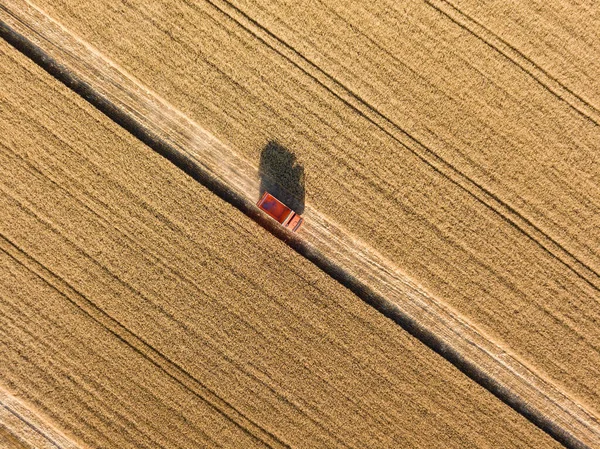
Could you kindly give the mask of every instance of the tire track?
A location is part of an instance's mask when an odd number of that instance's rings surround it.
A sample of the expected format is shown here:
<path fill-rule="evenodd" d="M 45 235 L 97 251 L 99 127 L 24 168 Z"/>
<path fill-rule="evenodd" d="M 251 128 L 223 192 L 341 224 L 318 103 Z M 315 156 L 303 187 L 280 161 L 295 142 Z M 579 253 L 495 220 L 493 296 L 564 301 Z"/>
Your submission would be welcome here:
<path fill-rule="evenodd" d="M 4 426 L 13 435 L 20 440 L 21 436 L 29 439 L 32 434 L 37 448 L 42 449 L 48 449 L 52 448 L 63 449 L 81 449 L 81 447 L 59 432 L 34 412 L 34 408 L 27 405 L 17 398 L 8 393 L 1 385 L 0 387 L 0 425 Z"/>
<path fill-rule="evenodd" d="M 508 59 L 545 89 L 550 92 L 561 101 L 566 103 L 585 119 L 590 121 L 597 126 L 600 126 L 600 112 L 591 104 L 559 81 L 530 58 L 496 34 L 446 0 L 423 0 L 429 5 L 461 28 L 479 39 L 495 51 Z"/>
<path fill-rule="evenodd" d="M 218 195 L 258 222 L 360 297 L 447 359 L 462 371 L 558 440 L 570 447 L 589 447 L 600 443 L 600 427 L 596 418 L 581 406 L 524 365 L 435 298 L 431 297 L 403 274 L 393 264 L 309 206 L 306 211 L 307 224 L 302 233 L 304 240 L 289 234 L 259 213 L 253 204 L 258 194 L 257 169 L 195 124 L 190 119 L 123 72 L 114 64 L 31 5 L 15 0 L 10 8 L 0 9 L 2 35 L 24 53 L 107 115 Z"/>
<path fill-rule="evenodd" d="M 13 346 L 22 350 L 28 346 L 35 347 L 34 357 L 21 355 L 20 360 L 30 363 L 44 361 L 44 368 L 55 372 L 54 379 L 66 379 L 71 386 L 76 388 L 78 401 L 83 404 L 82 408 L 85 413 L 96 418 L 100 423 L 88 424 L 96 434 L 103 434 L 107 429 L 120 434 L 130 441 L 137 439 L 138 448 L 151 449 L 152 439 L 147 431 L 140 430 L 135 421 L 135 417 L 129 417 L 121 412 L 113 411 L 111 415 L 100 413 L 89 402 L 99 400 L 98 392 L 104 392 L 98 382 L 88 379 L 84 382 L 71 374 L 76 368 L 76 362 L 52 359 L 45 360 L 45 354 L 54 353 L 56 349 L 56 342 L 50 342 L 39 339 L 27 326 L 31 318 L 25 318 L 21 315 L 15 315 L 18 311 L 14 305 L 4 305 L 9 311 L 4 310 L 0 311 L 0 321 L 4 332 L 14 336 L 11 342 Z M 44 409 L 49 419 L 62 424 L 60 417 Z M 163 432 L 158 431 L 160 441 L 167 441 Z M 41 314 L 37 316 L 48 319 L 47 315 Z M 178 449 L 183 449 L 180 445 L 173 445 Z M 43 370 L 38 365 L 37 370 Z M 120 405 L 118 399 L 115 404 Z M 34 402 L 40 399 L 34 398 Z M 17 321 L 13 318 L 18 316 Z M 110 399 L 115 400 L 114 396 Z"/>

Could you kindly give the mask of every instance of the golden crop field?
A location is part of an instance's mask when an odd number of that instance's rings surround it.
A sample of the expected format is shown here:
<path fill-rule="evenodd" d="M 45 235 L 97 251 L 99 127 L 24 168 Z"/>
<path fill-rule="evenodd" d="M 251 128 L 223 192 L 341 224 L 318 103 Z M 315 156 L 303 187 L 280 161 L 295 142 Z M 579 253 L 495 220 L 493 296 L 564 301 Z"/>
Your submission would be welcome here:
<path fill-rule="evenodd" d="M 140 1 L 0 0 L 0 191 L 0 320 L 0 443 L 8 447 L 414 447 L 600 447 L 600 150 L 598 6 L 561 1 L 501 4 L 496 2 L 425 0 L 407 2 L 215 0 Z M 306 218 L 295 238 L 269 225 L 251 206 L 261 192 L 272 191 Z"/>

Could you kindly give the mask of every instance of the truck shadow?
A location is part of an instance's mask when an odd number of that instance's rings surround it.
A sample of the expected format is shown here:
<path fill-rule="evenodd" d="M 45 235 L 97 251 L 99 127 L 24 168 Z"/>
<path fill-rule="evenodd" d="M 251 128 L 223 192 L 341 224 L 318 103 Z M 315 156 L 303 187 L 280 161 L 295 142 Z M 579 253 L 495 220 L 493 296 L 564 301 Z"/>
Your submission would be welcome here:
<path fill-rule="evenodd" d="M 297 213 L 303 214 L 305 206 L 305 186 L 304 167 L 296 160 L 296 156 L 287 149 L 275 141 L 269 141 L 261 153 L 259 168 L 260 186 L 260 197 L 267 191 Z"/>

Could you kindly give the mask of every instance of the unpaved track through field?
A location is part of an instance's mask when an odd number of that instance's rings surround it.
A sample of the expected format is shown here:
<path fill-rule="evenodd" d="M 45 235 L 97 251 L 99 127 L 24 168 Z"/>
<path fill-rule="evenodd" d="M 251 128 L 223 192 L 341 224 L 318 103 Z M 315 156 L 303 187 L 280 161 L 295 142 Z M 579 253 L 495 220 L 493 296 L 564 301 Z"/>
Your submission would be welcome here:
<path fill-rule="evenodd" d="M 333 71 L 333 78 L 324 78 L 276 42 L 267 41 L 260 28 L 206 2 L 154 2 L 151 7 L 133 1 L 115 8 L 111 1 L 39 3 L 50 14 L 174 106 L 251 161 L 256 161 L 268 140 L 275 140 L 295 153 L 307 173 L 307 202 L 390 260 L 480 330 L 542 378 L 585 407 L 596 420 L 600 409 L 600 347 L 597 260 L 597 128 L 511 61 L 429 5 L 417 3 L 375 27 L 377 14 L 359 15 L 371 28 L 368 35 L 373 40 L 390 30 L 396 41 L 409 46 L 400 59 L 418 57 L 415 68 L 386 76 L 378 71 L 392 66 L 385 62 L 368 64 L 368 55 L 349 54 L 357 73 L 336 65 L 348 47 L 325 53 L 322 45 L 364 42 L 340 20 L 333 26 L 316 26 L 332 12 L 319 15 L 285 8 L 280 17 L 314 30 L 311 39 L 330 32 L 342 33 L 341 38 L 320 40 L 306 57 Z M 423 153 L 400 131 L 348 106 L 354 97 L 336 91 L 326 80 L 363 80 L 364 69 L 384 80 L 398 80 L 394 89 L 366 77 L 377 89 L 369 94 L 374 103 L 427 144 Z M 453 160 L 470 177 L 464 178 L 435 163 L 437 153 Z M 297 50 L 308 45 L 302 33 L 287 31 L 281 35 Z M 477 189 L 471 177 L 521 214 L 514 214 Z M 476 174 L 467 160 L 477 157 L 484 173 Z M 442 92 L 427 87 L 432 80 L 444 82 Z M 110 29 L 111 33 L 96 33 L 98 28 Z M 494 184 L 492 178 L 510 184 Z M 451 149 L 460 146 L 460 155 Z"/>
<path fill-rule="evenodd" d="M 0 153 L 0 359 L 0 384 L 83 447 L 145 448 L 252 447 L 490 447 L 541 448 L 560 447 L 557 442 L 278 240 L 151 150 L 3 41 L 0 45 L 0 134 L 4 136 Z"/>
<path fill-rule="evenodd" d="M 72 442 L 45 421 L 43 416 L 38 416 L 32 412 L 32 407 L 24 404 L 17 398 L 0 389 L 0 446 L 4 449 L 78 449 L 78 445 Z"/>
<path fill-rule="evenodd" d="M 307 209 L 307 225 L 303 235 L 323 253 L 388 299 L 394 300 L 398 308 L 392 312 L 416 321 L 419 328 L 431 331 L 443 342 L 449 345 L 448 353 L 461 360 L 474 363 L 479 371 L 496 382 L 495 389 L 516 402 L 517 408 L 530 407 L 526 412 L 551 425 L 556 425 L 560 432 L 574 435 L 592 445 L 598 439 L 598 426 L 595 416 L 579 406 L 567 388 L 558 389 L 549 382 L 534 355 L 528 354 L 529 361 L 515 356 L 514 347 L 520 347 L 514 340 L 505 339 L 499 347 L 488 335 L 508 325 L 526 335 L 535 326 L 546 327 L 543 335 L 546 346 L 555 337 L 563 342 L 572 330 L 562 324 L 536 320 L 542 310 L 538 304 L 526 301 L 515 310 L 526 306 L 529 310 L 522 320 L 524 327 L 514 328 L 514 323 L 500 321 L 495 317 L 495 323 L 482 332 L 483 324 L 474 319 L 466 320 L 430 295 L 426 294 L 386 259 L 390 254 L 387 250 L 384 257 L 352 237 L 345 229 L 336 224 L 309 205 Z M 167 104 L 150 95 L 132 79 L 124 79 L 115 66 L 111 67 L 88 46 L 83 46 L 54 24 L 38 10 L 30 9 L 29 26 L 49 37 L 49 43 L 56 43 L 56 49 L 43 40 L 38 42 L 72 70 L 94 86 L 101 95 L 106 95 L 154 133 L 242 194 L 254 199 L 258 188 L 255 168 L 241 157 L 232 152 Z M 547 258 L 541 265 L 547 269 L 554 264 L 551 282 L 563 282 L 571 277 L 571 285 L 583 290 L 588 298 L 594 298 L 595 292 Z M 581 356 L 589 359 L 578 369 L 570 367 L 573 372 L 560 372 L 590 387 L 598 380 L 590 374 L 582 375 L 595 365 L 587 356 L 595 353 L 569 353 L 570 358 Z M 542 285 L 520 285 L 531 293 L 549 295 L 553 291 Z M 523 260 L 511 259 L 519 265 L 540 264 L 540 253 L 529 245 L 535 257 Z M 578 326 L 588 318 L 592 320 L 595 312 L 570 317 Z M 585 302 L 585 297 L 579 292 L 563 287 L 562 295 L 569 295 Z M 513 232 L 512 237 L 518 248 L 523 248 L 523 236 Z M 503 222 L 491 217 L 489 225 L 501 229 Z M 354 207 L 348 207 L 350 217 L 360 212 Z M 394 223 L 395 216 L 388 214 L 386 223 Z M 18 3 L 13 3 L 12 12 L 19 12 Z M 497 292 L 485 290 L 486 294 L 493 297 Z M 24 27 L 19 30 L 26 34 L 32 31 Z M 564 347 L 553 347 L 554 351 L 561 352 Z M 580 345 L 583 341 L 575 340 L 569 343 Z M 510 275 L 523 275 L 515 272 L 513 266 Z M 71 54 L 60 53 L 67 48 Z M 458 193 L 449 190 L 450 197 Z M 586 307 L 592 307 L 595 303 L 586 303 Z M 360 234 L 367 241 L 368 235 Z M 401 265 L 408 270 L 411 266 Z"/>

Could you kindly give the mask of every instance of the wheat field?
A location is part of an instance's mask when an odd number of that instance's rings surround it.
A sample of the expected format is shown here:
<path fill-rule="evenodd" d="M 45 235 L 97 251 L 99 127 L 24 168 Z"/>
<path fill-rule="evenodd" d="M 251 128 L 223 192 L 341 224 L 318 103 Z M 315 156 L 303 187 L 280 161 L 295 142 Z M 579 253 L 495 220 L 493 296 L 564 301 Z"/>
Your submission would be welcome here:
<path fill-rule="evenodd" d="M 280 239 L 157 153 L 106 113 L 62 83 L 60 72 L 86 73 L 99 98 L 133 98 L 125 85 L 97 90 L 108 82 L 97 68 L 65 64 L 52 72 L 43 62 L 1 40 L 0 92 L 2 300 L 0 391 L 36 418 L 37 441 L 8 398 L 0 415 L 0 442 L 9 447 L 41 447 L 49 441 L 61 447 L 560 447 L 598 447 L 600 403 L 600 167 L 598 7 L 566 1 L 511 3 L 433 0 L 404 2 L 219 0 L 195 1 L 2 0 L 0 20 L 11 34 L 9 18 L 33 9 L 43 19 L 30 26 L 31 34 L 52 26 L 77 39 L 82 47 L 160 99 L 178 114 L 203 129 L 260 174 L 269 156 L 290 202 L 307 211 L 306 239 L 318 223 L 338 229 L 341 242 L 322 242 L 320 257 L 336 262 L 335 245 L 377 257 L 386 270 L 395 270 L 498 351 L 493 355 L 499 366 L 523 368 L 513 376 L 531 389 L 511 393 L 511 384 L 473 355 L 458 363 L 404 324 L 400 326 L 300 250 Z M 42 39 L 34 42 L 59 62 L 71 50 L 66 40 L 45 47 Z M 360 275 L 353 275 L 386 298 L 390 289 Z M 156 137 L 169 132 L 158 114 L 149 122 Z M 445 346 L 457 341 L 432 329 Z M 232 170 L 221 179 L 225 185 L 238 174 Z M 256 201 L 256 191 L 248 189 L 246 201 Z M 125 114 L 136 119 L 135 101 Z"/>

